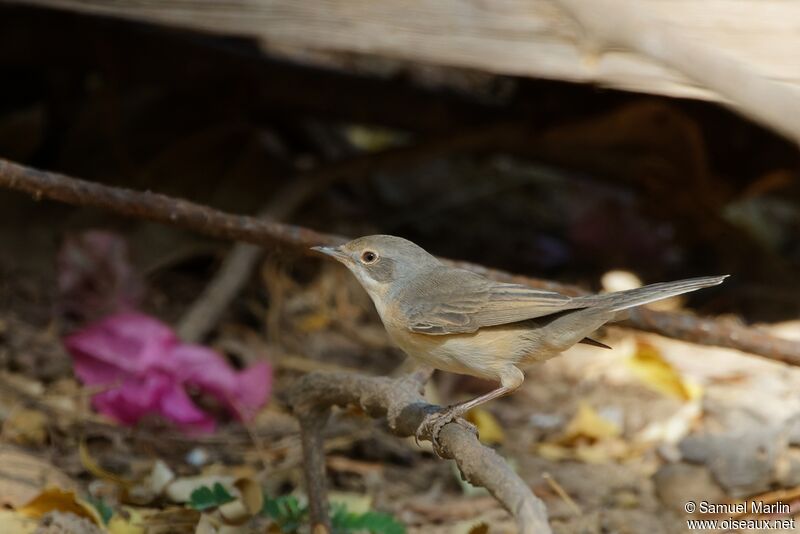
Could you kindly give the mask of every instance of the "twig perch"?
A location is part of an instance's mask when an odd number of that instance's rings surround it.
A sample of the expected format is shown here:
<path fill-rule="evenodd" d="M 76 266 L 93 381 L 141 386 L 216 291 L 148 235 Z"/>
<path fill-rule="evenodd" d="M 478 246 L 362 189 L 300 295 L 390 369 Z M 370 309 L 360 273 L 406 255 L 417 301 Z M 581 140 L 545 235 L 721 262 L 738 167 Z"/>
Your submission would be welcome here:
<path fill-rule="evenodd" d="M 370 417 L 387 417 L 390 430 L 400 437 L 413 436 L 425 416 L 440 409 L 425 401 L 420 392 L 424 384 L 424 376 L 420 374 L 409 375 L 396 379 L 341 373 L 326 374 L 312 373 L 300 379 L 289 392 L 289 402 L 301 425 L 305 472 L 313 524 L 327 525 L 327 509 L 325 491 L 325 473 L 320 434 L 329 410 L 333 406 L 359 405 Z M 461 425 L 449 423 L 441 431 L 439 439 L 444 457 L 454 459 L 464 478 L 474 485 L 486 488 L 513 516 L 523 534 L 550 534 L 545 506 L 497 453 L 493 449 L 483 446 L 473 434 Z M 430 435 L 424 435 L 423 439 L 430 440 Z"/>
<path fill-rule="evenodd" d="M 28 193 L 38 199 L 44 197 L 79 206 L 100 208 L 119 214 L 169 224 L 223 239 L 233 239 L 260 245 L 282 246 L 310 254 L 308 248 L 314 245 L 339 244 L 346 241 L 345 237 L 321 233 L 302 227 L 222 212 L 199 204 L 154 193 L 134 191 L 73 178 L 60 174 L 37 170 L 0 159 L 0 186 Z M 696 343 L 732 348 L 794 365 L 800 365 L 800 343 L 776 337 L 755 328 L 704 318 L 698 318 L 690 314 L 639 309 L 632 312 L 628 324 L 634 328 Z M 512 274 L 472 263 L 444 260 L 452 264 L 481 273 L 494 279 L 514 282 L 575 295 L 583 292 L 580 288 L 551 281 Z"/>

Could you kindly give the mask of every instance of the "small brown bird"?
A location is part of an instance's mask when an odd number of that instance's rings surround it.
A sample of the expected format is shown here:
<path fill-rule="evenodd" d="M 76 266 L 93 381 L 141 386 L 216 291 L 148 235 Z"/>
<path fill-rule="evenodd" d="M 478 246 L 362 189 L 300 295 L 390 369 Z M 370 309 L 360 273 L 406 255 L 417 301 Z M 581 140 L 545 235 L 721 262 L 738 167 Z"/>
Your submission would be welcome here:
<path fill-rule="evenodd" d="M 374 235 L 358 238 L 338 247 L 313 247 L 313 249 L 333 257 L 348 267 L 371 297 L 392 340 L 411 357 L 436 369 L 473 376 L 498 382 L 500 387 L 488 393 L 428 416 L 416 432 L 418 437 L 427 429 L 436 448 L 438 434 L 442 427 L 478 405 L 512 392 L 522 384 L 524 375 L 519 366 L 552 358 L 577 343 L 582 342 L 603 346 L 587 337 L 605 323 L 623 318 L 626 309 L 719 284 L 728 276 L 704 277 L 650 285 L 636 289 L 606 294 L 573 297 L 520 285 L 497 282 L 467 270 L 449 267 L 411 241 L 388 235 Z"/>

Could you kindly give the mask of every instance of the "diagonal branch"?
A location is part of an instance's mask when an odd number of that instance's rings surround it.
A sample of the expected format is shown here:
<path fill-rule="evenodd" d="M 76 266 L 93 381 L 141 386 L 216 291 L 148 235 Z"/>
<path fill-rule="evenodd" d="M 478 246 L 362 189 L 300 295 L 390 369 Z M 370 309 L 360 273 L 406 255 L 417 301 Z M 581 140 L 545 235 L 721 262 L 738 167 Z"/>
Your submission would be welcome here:
<path fill-rule="evenodd" d="M 356 156 L 306 172 L 291 180 L 269 200 L 258 216 L 262 220 L 282 221 L 286 219 L 316 194 L 339 181 L 360 179 L 376 169 L 396 168 L 411 165 L 434 157 L 438 154 L 472 150 L 515 137 L 521 128 L 519 124 L 508 122 L 500 122 L 437 137 L 415 144 Z M 263 251 L 260 247 L 241 242 L 236 244 L 226 256 L 219 270 L 200 296 L 190 307 L 178 324 L 177 331 L 185 341 L 199 341 L 216 325 L 222 315 L 244 286 L 258 263 Z"/>
<path fill-rule="evenodd" d="M 344 373 L 311 373 L 298 380 L 289 392 L 289 403 L 301 425 L 305 473 L 313 524 L 327 525 L 324 461 L 319 437 L 327 414 L 332 406 L 358 405 L 371 417 L 387 417 L 390 430 L 396 435 L 404 437 L 413 435 L 425 416 L 440 409 L 426 402 L 420 392 L 424 385 L 423 374 L 413 374 L 396 379 L 373 377 Z M 443 457 L 454 459 L 464 478 L 474 485 L 485 487 L 514 517 L 519 527 L 519 532 L 525 534 L 550 534 L 545 506 L 502 458 L 492 449 L 481 444 L 473 433 L 457 423 L 448 423 L 442 430 L 439 436 Z M 425 434 L 424 439 L 429 440 L 430 436 Z"/>
<path fill-rule="evenodd" d="M 347 241 L 345 237 L 317 232 L 303 227 L 227 213 L 188 201 L 150 192 L 139 192 L 77 179 L 64 175 L 35 169 L 0 159 L 0 186 L 28 193 L 39 199 L 43 197 L 79 206 L 100 208 L 119 214 L 163 223 L 220 238 L 238 240 L 264 246 L 282 247 L 310 253 L 309 246 L 338 244 Z M 776 337 L 756 328 L 705 318 L 698 318 L 690 314 L 638 309 L 631 313 L 628 326 L 700 344 L 728 347 L 794 365 L 800 365 L 800 343 Z M 494 279 L 514 282 L 573 295 L 583 293 L 580 288 L 551 281 L 517 275 L 471 263 L 446 260 L 451 264 L 475 271 Z"/>

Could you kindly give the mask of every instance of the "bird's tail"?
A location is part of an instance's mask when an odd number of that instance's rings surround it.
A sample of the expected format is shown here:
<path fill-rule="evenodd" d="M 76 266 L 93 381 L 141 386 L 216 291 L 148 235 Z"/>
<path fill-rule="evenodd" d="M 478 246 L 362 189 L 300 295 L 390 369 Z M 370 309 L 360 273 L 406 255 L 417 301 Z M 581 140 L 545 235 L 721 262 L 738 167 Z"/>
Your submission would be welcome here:
<path fill-rule="evenodd" d="M 701 277 L 670 282 L 658 283 L 634 289 L 605 294 L 583 297 L 589 306 L 598 307 L 614 312 L 683 294 L 707 287 L 720 285 L 729 275 L 719 276 Z"/>

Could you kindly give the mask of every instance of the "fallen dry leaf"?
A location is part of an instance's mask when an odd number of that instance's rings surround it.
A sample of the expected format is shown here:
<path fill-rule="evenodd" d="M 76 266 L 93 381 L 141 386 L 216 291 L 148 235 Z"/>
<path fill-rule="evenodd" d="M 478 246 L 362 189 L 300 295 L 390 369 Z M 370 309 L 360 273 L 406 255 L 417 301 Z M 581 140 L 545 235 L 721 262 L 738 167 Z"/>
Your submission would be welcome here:
<path fill-rule="evenodd" d="M 329 327 L 332 321 L 331 315 L 325 311 L 321 311 L 317 312 L 314 312 L 301 317 L 298 321 L 296 326 L 299 331 L 306 333 L 319 331 Z"/>
<path fill-rule="evenodd" d="M 567 425 L 563 433 L 552 442 L 539 443 L 535 447 L 537 454 L 551 461 L 575 460 L 587 463 L 603 463 L 626 458 L 633 452 L 631 448 L 621 437 L 621 430 L 617 424 L 601 416 L 586 401 L 581 401 L 576 413 Z"/>
<path fill-rule="evenodd" d="M 234 492 L 235 500 L 224 504 L 219 507 L 219 512 L 226 522 L 233 524 L 239 524 L 244 522 L 261 512 L 263 506 L 264 498 L 261 486 L 252 478 L 241 478 L 235 481 L 233 485 L 236 491 Z"/>
<path fill-rule="evenodd" d="M 621 430 L 617 424 L 601 416 L 585 401 L 581 401 L 575 414 L 568 424 L 562 436 L 558 442 L 562 444 L 570 444 L 581 438 L 587 438 L 593 440 L 598 440 L 617 437 L 621 434 Z"/>
<path fill-rule="evenodd" d="M 486 522 L 482 522 L 470 528 L 468 534 L 489 534 L 489 526 Z"/>
<path fill-rule="evenodd" d="M 350 512 L 353 513 L 362 514 L 370 511 L 373 504 L 373 500 L 371 495 L 353 492 L 335 491 L 330 492 L 328 497 L 330 502 L 343 506 Z"/>
<path fill-rule="evenodd" d="M 0 506 L 19 507 L 30 501 L 46 487 L 59 487 L 70 490 L 75 489 L 74 482 L 64 473 L 48 462 L 38 457 L 9 446 L 0 446 Z"/>
<path fill-rule="evenodd" d="M 406 503 L 405 507 L 417 514 L 423 515 L 427 521 L 443 523 L 472 518 L 492 509 L 500 507 L 498 503 L 491 495 L 472 498 L 462 498 L 446 500 L 442 499 L 432 500 L 428 498 L 419 497 Z"/>
<path fill-rule="evenodd" d="M 693 384 L 684 380 L 676 369 L 667 361 L 663 357 L 659 349 L 649 343 L 640 341 L 636 345 L 636 349 L 633 355 L 626 363 L 635 376 L 643 383 L 652 389 L 664 394 L 683 400 L 690 400 L 698 398 L 702 395 L 702 390 L 699 385 Z"/>
<path fill-rule="evenodd" d="M 26 504 L 18 509 L 19 513 L 25 516 L 38 519 L 49 512 L 53 511 L 68 512 L 90 520 L 96 525 L 102 526 L 103 522 L 95 508 L 87 502 L 81 499 L 72 491 L 67 491 L 57 488 L 49 488 L 39 494 Z"/>
<path fill-rule="evenodd" d="M 491 412 L 483 408 L 474 408 L 467 413 L 466 419 L 476 425 L 478 429 L 480 441 L 486 444 L 502 444 L 505 439 L 505 434 L 500 424 Z"/>
<path fill-rule="evenodd" d="M 699 420 L 702 415 L 702 407 L 700 399 L 696 399 L 691 402 L 685 404 L 673 414 L 664 420 L 653 421 L 647 424 L 642 430 L 637 433 L 636 441 L 644 443 L 676 444 L 687 435 L 688 435 L 693 425 Z"/>
<path fill-rule="evenodd" d="M 163 510 L 159 510 L 147 515 L 142 518 L 142 524 L 148 534 L 190 534 L 195 532 L 195 528 L 201 517 L 201 513 L 195 510 L 188 508 L 170 508 Z"/>
<path fill-rule="evenodd" d="M 203 475 L 199 476 L 187 477 L 178 478 L 166 486 L 165 491 L 165 495 L 171 502 L 182 503 L 190 502 L 192 492 L 197 489 L 203 486 L 210 487 L 217 483 L 221 484 L 227 491 L 233 491 L 235 479 L 231 476 L 219 475 Z"/>
<path fill-rule="evenodd" d="M 3 531 L 6 534 L 33 534 L 37 528 L 38 524 L 38 520 L 25 516 L 14 510 L 4 510 L 0 509 L 0 525 L 2 525 Z"/>
<path fill-rule="evenodd" d="M 579 444 L 574 450 L 574 459 L 586 463 L 607 463 L 613 461 L 622 460 L 631 456 L 632 449 L 623 439 L 613 439 L 603 440 L 593 444 Z"/>
<path fill-rule="evenodd" d="M 106 528 L 110 534 L 145 534 L 145 529 L 143 525 L 144 515 L 141 509 L 130 507 L 123 507 L 121 513 L 116 513 L 110 520 Z"/>
<path fill-rule="evenodd" d="M 46 414 L 38 410 L 27 408 L 19 408 L 12 411 L 3 423 L 3 437 L 13 443 L 24 445 L 40 446 L 46 441 L 48 434 L 48 418 Z"/>
<path fill-rule="evenodd" d="M 335 455 L 330 455 L 326 457 L 326 464 L 327 468 L 335 472 L 342 472 L 353 473 L 362 476 L 367 476 L 382 472 L 384 469 L 384 464 L 377 462 L 370 462 L 358 460 L 354 460 L 345 456 Z"/>
<path fill-rule="evenodd" d="M 79 456 L 82 466 L 91 474 L 96 478 L 110 481 L 126 489 L 132 486 L 133 483 L 101 467 L 94 459 L 89 452 L 85 441 L 81 441 L 79 445 Z"/>
<path fill-rule="evenodd" d="M 574 458 L 574 453 L 570 448 L 554 443 L 543 442 L 536 444 L 534 448 L 536 453 L 547 460 L 555 462 L 567 460 Z"/>

